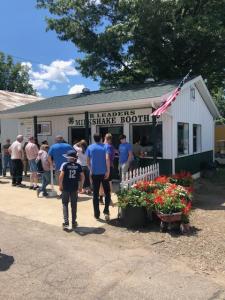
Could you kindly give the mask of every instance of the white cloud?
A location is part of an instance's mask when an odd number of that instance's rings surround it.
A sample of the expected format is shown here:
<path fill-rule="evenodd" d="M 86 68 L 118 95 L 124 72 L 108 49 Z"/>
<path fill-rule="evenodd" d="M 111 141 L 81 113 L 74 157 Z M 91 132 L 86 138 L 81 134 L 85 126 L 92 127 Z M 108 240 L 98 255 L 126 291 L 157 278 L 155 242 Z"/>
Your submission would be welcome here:
<path fill-rule="evenodd" d="M 40 71 L 38 72 L 33 72 L 32 75 L 34 79 L 39 79 L 51 81 L 59 83 L 69 82 L 68 76 L 74 76 L 79 74 L 77 70 L 74 68 L 74 64 L 73 60 L 66 61 L 58 60 L 52 62 L 49 66 L 47 65 L 41 64 L 39 65 Z"/>
<path fill-rule="evenodd" d="M 78 85 L 80 84 L 76 84 L 70 88 L 68 92 L 68 94 L 75 94 L 83 92 L 82 91 L 85 87 L 86 86 L 82 84 Z"/>
<path fill-rule="evenodd" d="M 38 90 L 41 89 L 48 89 L 49 87 L 49 82 L 39 79 L 37 80 L 30 79 L 30 81 L 29 81 L 33 86 L 33 88 Z"/>
<path fill-rule="evenodd" d="M 33 65 L 29 62 L 23 62 L 22 65 L 28 68 L 29 71 L 30 81 L 33 85 L 35 89 L 45 89 L 49 88 L 50 83 L 54 82 L 55 83 L 69 83 L 69 77 L 80 75 L 76 69 L 75 70 L 74 61 L 71 59 L 67 61 L 61 60 L 57 60 L 53 61 L 50 65 L 40 64 L 38 66 L 38 70 L 36 71 L 33 70 Z"/>

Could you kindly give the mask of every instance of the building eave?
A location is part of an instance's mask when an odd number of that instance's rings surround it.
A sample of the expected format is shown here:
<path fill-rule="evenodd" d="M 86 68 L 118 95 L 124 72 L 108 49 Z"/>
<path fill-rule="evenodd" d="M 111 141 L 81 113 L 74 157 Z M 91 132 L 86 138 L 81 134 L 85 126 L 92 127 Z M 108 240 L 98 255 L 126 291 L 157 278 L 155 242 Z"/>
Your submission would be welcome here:
<path fill-rule="evenodd" d="M 0 119 L 14 119 L 31 118 L 34 116 L 40 117 L 51 116 L 55 116 L 73 114 L 80 114 L 86 112 L 96 112 L 114 110 L 141 108 L 152 107 L 157 103 L 161 103 L 162 99 L 160 96 L 155 98 L 150 98 L 134 100 L 122 101 L 101 104 L 94 104 L 79 106 L 68 107 L 60 109 L 37 110 L 33 111 L 24 112 L 10 113 L 4 113 L 0 114 Z"/>
<path fill-rule="evenodd" d="M 193 85 L 194 84 L 201 96 L 213 118 L 215 120 L 221 117 L 221 116 L 216 106 L 208 89 L 202 77 L 203 76 L 199 76 L 188 82 L 189 85 Z"/>

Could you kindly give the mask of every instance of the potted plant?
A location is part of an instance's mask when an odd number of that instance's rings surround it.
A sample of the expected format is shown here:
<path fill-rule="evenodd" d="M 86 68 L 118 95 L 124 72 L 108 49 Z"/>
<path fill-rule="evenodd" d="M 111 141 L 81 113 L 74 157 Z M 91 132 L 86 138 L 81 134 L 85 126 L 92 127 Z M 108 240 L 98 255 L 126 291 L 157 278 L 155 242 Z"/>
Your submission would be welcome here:
<path fill-rule="evenodd" d="M 192 187 L 193 185 L 193 180 L 192 176 L 190 172 L 183 171 L 179 173 L 175 173 L 177 174 L 171 176 L 170 178 L 169 176 L 169 181 L 170 183 L 174 183 L 178 185 L 180 185 L 184 187 Z"/>
<path fill-rule="evenodd" d="M 131 228 L 138 227 L 142 227 L 146 225 L 147 221 L 147 206 L 149 206 L 151 201 L 152 194 L 148 194 L 133 187 L 134 188 L 128 189 L 124 189 L 120 191 L 117 193 L 118 199 L 118 206 L 121 210 L 121 216 L 124 223 L 126 227 Z"/>
<path fill-rule="evenodd" d="M 188 220 L 188 214 L 191 208 L 191 200 L 190 195 L 184 187 L 174 184 L 169 183 L 165 185 L 164 189 L 158 190 L 153 191 L 153 199 L 152 204 L 155 211 L 157 215 L 161 221 L 161 227 L 162 231 L 166 227 L 165 223 L 170 223 L 175 222 L 182 221 L 182 218 Z"/>

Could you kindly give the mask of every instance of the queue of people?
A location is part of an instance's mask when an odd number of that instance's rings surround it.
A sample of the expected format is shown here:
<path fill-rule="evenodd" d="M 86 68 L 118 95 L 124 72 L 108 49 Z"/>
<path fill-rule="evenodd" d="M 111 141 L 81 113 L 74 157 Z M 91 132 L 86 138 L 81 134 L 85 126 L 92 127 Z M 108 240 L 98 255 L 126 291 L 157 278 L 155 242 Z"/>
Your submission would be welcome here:
<path fill-rule="evenodd" d="M 30 179 L 29 188 L 35 190 L 38 198 L 41 193 L 43 197 L 48 197 L 47 187 L 50 183 L 51 179 L 51 173 L 54 170 L 55 177 L 61 193 L 58 197 L 62 199 L 64 221 L 63 224 L 63 229 L 69 228 L 68 209 L 69 201 L 71 205 L 72 228 L 77 226 L 76 218 L 78 193 L 85 194 L 89 194 L 93 193 L 93 203 L 94 217 L 98 220 L 100 217 L 100 199 L 104 197 L 104 206 L 103 213 L 106 221 L 110 221 L 110 215 L 109 208 L 112 203 L 111 197 L 112 189 L 112 180 L 114 169 L 114 158 L 117 153 L 119 156 L 119 166 L 121 174 L 127 172 L 132 163 L 133 157 L 132 147 L 126 140 L 126 136 L 121 134 L 119 150 L 115 149 L 112 143 L 112 135 L 109 133 L 105 135 L 104 142 L 99 134 L 94 134 L 93 138 L 94 143 L 88 146 L 87 142 L 84 140 L 77 142 L 72 146 L 65 141 L 62 136 L 58 135 L 53 145 L 49 146 L 47 141 L 43 141 L 40 147 L 34 137 L 30 137 L 27 143 L 23 146 L 22 144 L 24 139 L 22 135 L 18 135 L 12 145 L 8 139 L 3 147 L 4 161 L 3 176 L 5 176 L 8 167 L 12 178 L 12 186 L 25 187 L 22 182 L 23 178 L 24 162 L 26 159 L 29 167 Z M 38 180 L 41 176 L 41 186 L 38 186 Z"/>

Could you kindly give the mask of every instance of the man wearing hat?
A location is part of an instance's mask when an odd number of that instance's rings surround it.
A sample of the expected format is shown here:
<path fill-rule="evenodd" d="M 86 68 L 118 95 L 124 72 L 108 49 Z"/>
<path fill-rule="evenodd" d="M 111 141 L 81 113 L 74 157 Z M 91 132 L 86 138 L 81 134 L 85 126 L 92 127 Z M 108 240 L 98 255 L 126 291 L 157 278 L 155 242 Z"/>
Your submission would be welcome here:
<path fill-rule="evenodd" d="M 67 151 L 63 156 L 68 160 L 61 165 L 59 179 L 59 188 L 62 193 L 62 201 L 63 209 L 64 223 L 62 224 L 63 230 L 67 230 L 69 227 L 68 206 L 70 200 L 71 203 L 72 228 L 73 230 L 77 225 L 76 219 L 77 207 L 78 192 L 79 186 L 79 181 L 83 182 L 84 178 L 84 174 L 83 174 L 81 165 L 77 163 L 77 153 L 75 149 Z"/>

